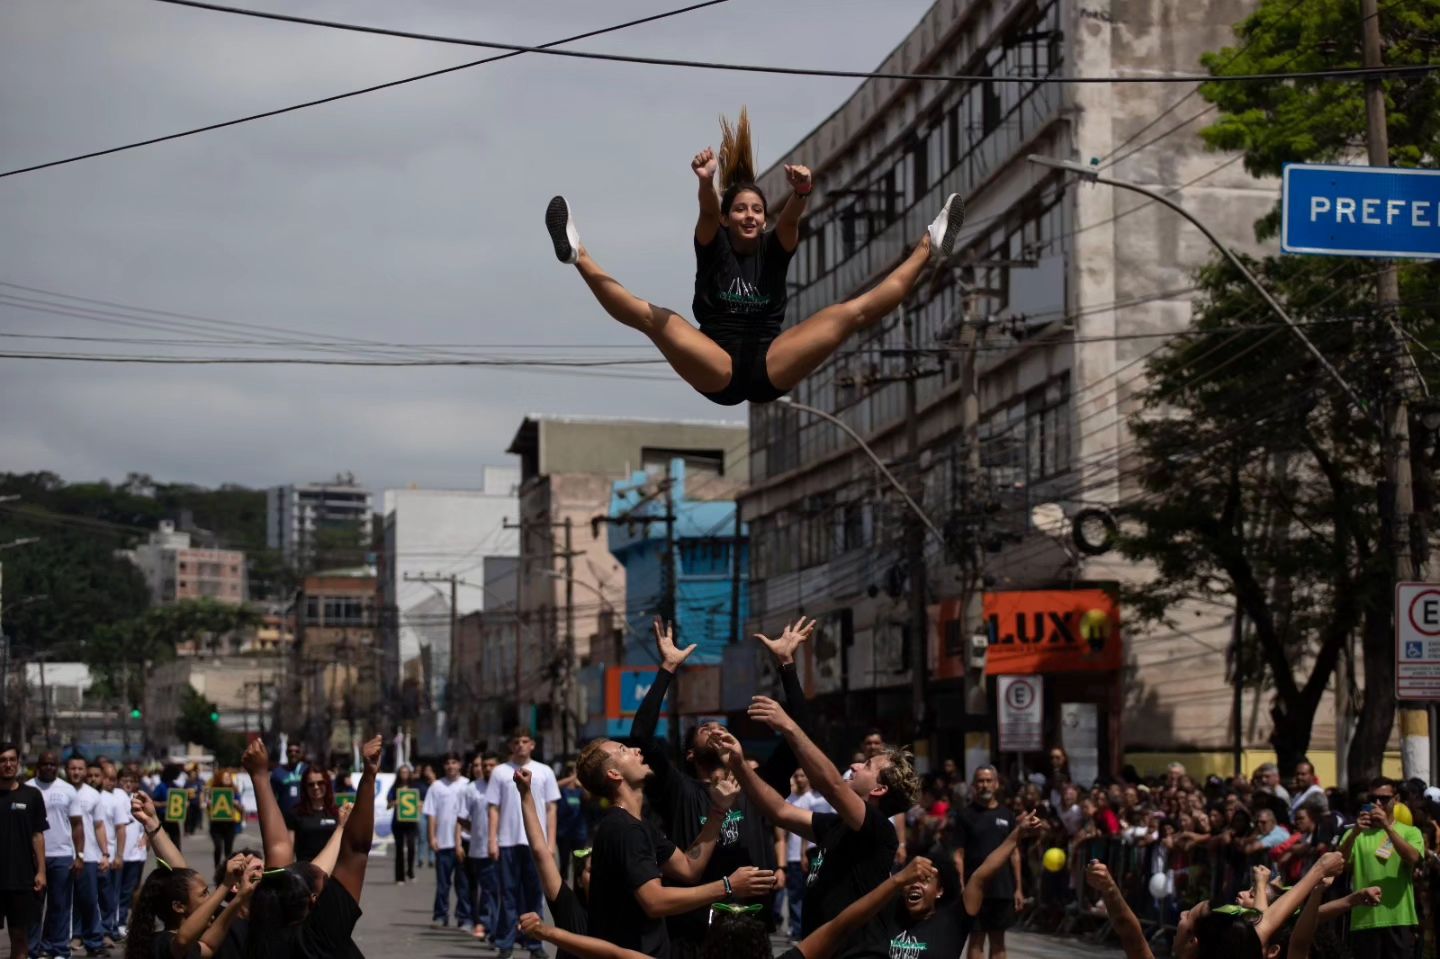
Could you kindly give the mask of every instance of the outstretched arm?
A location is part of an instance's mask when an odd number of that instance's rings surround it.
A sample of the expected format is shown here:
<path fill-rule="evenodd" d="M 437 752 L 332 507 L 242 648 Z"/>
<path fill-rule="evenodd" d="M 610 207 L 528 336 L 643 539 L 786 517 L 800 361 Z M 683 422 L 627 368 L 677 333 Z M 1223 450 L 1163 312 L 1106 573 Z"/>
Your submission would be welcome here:
<path fill-rule="evenodd" d="M 654 675 L 653 681 L 632 721 L 631 737 L 642 749 L 653 743 L 664 699 L 674 675 L 696 648 L 696 643 L 680 650 L 675 644 L 673 624 L 666 625 L 658 617 L 653 624 L 660 667 Z"/>
<path fill-rule="evenodd" d="M 1382 892 L 1379 886 L 1370 886 L 1353 892 L 1342 898 L 1322 903 L 1319 908 L 1319 921 L 1323 923 L 1334 920 L 1356 908 L 1376 907 L 1382 902 Z"/>
<path fill-rule="evenodd" d="M 916 857 L 901 871 L 885 878 L 880 884 L 851 904 L 835 918 L 817 928 L 797 945 L 805 959 L 828 959 L 859 929 L 867 923 L 906 886 L 916 882 L 927 882 L 934 877 L 936 870 L 930 860 L 924 857 Z"/>
<path fill-rule="evenodd" d="M 552 902 L 558 897 L 563 881 L 554 858 L 548 853 L 549 845 L 541 825 L 534 797 L 531 788 L 531 770 L 517 767 L 514 774 L 514 784 L 520 796 L 522 816 L 527 841 L 538 872 L 541 888 L 546 900 Z"/>
<path fill-rule="evenodd" d="M 232 924 L 247 908 L 253 892 L 263 875 L 263 862 L 257 857 L 250 857 L 240 853 L 239 858 L 245 861 L 241 878 L 233 886 L 236 894 L 199 938 L 201 955 L 208 958 L 217 954 L 221 949 L 227 937 Z M 222 888 L 231 885 L 228 874 Z"/>
<path fill-rule="evenodd" d="M 1331 882 L 1325 881 L 1315 886 L 1308 897 L 1304 907 L 1291 933 L 1286 959 L 1309 959 L 1319 918 L 1319 910 L 1323 891 Z"/>
<path fill-rule="evenodd" d="M 817 621 L 803 617 L 786 627 L 778 640 L 772 640 L 762 634 L 755 635 L 770 651 L 776 662 L 784 693 L 786 711 L 802 730 L 808 728 L 809 708 L 802 685 L 799 680 L 796 656 L 799 647 L 811 637 Z M 760 778 L 783 795 L 789 787 L 789 781 L 799 763 L 789 743 L 783 739 L 759 769 Z"/>
<path fill-rule="evenodd" d="M 722 224 L 722 217 L 719 197 L 716 192 L 713 180 L 718 164 L 718 160 L 713 150 L 709 146 L 692 157 L 691 167 L 698 179 L 698 194 L 699 214 L 695 231 L 696 242 L 703 246 L 708 246 L 714 239 Z"/>
<path fill-rule="evenodd" d="M 849 829 L 859 830 L 866 819 L 867 809 L 865 801 L 846 785 L 840 773 L 824 754 L 784 710 L 773 700 L 767 697 L 754 696 L 748 711 L 750 717 L 764 723 L 783 735 L 794 751 L 811 784 L 829 801 Z"/>
<path fill-rule="evenodd" d="M 356 798 L 347 821 L 342 830 L 341 846 L 332 879 L 339 882 L 358 904 L 361 897 L 374 829 L 375 782 L 383 746 L 381 737 L 377 734 L 362 747 L 363 774 L 356 790 Z"/>
<path fill-rule="evenodd" d="M 242 757 L 242 765 L 250 775 L 256 796 L 259 823 L 264 851 L 265 868 L 269 869 L 282 868 L 294 862 L 294 851 L 290 835 L 270 781 L 268 752 L 262 740 L 257 738 L 249 744 Z"/>
<path fill-rule="evenodd" d="M 230 887 L 240 882 L 247 865 L 247 855 L 238 853 L 228 861 L 224 879 L 206 898 L 199 907 L 193 910 L 181 923 L 170 944 L 171 955 L 176 959 L 183 959 L 196 944 L 200 944 L 200 955 L 209 958 L 201 939 L 211 924 L 211 918 L 224 902 Z"/>
<path fill-rule="evenodd" d="M 338 810 L 338 826 L 332 833 L 320 853 L 312 860 L 312 864 L 319 868 L 328 875 L 333 874 L 338 858 L 345 824 L 354 808 L 354 804 L 347 804 Z"/>
<path fill-rule="evenodd" d="M 1345 859 L 1338 853 L 1328 853 L 1323 855 L 1309 871 L 1293 886 L 1273 903 L 1263 915 L 1257 925 L 1257 931 L 1262 944 L 1266 944 L 1278 929 L 1301 907 L 1312 891 L 1327 877 L 1337 877 L 1344 871 Z"/>
<path fill-rule="evenodd" d="M 741 745 L 729 731 L 719 734 L 717 741 L 727 767 L 740 785 L 742 790 L 764 818 L 776 826 L 798 835 L 807 840 L 813 841 L 812 813 L 786 802 L 783 796 L 761 779 L 746 763 Z"/>
<path fill-rule="evenodd" d="M 148 843 L 157 857 L 175 869 L 187 868 L 187 864 L 183 856 L 163 828 L 152 798 L 143 791 L 137 791 L 131 799 L 131 815 L 141 827 Z"/>
<path fill-rule="evenodd" d="M 807 198 L 813 187 L 812 175 L 808 167 L 787 164 L 784 168 L 788 182 L 792 189 L 777 217 L 776 234 L 786 252 L 793 252 L 797 248 L 799 239 L 799 225 L 807 203 Z"/>
<path fill-rule="evenodd" d="M 712 856 L 726 818 L 740 793 L 740 787 L 734 780 L 723 780 L 708 785 L 707 790 L 710 801 L 710 808 L 703 828 L 690 847 L 682 854 L 678 847 L 661 869 L 666 879 L 683 883 L 696 883 L 702 878 Z"/>
<path fill-rule="evenodd" d="M 1105 865 L 1097 860 L 1090 863 L 1086 871 L 1086 881 L 1101 894 L 1105 904 L 1107 916 L 1120 940 L 1127 959 L 1153 959 L 1153 955 L 1140 924 Z"/>
<path fill-rule="evenodd" d="M 963 878 L 963 845 L 960 846 L 961 856 L 957 866 L 965 883 L 962 896 L 963 905 L 967 914 L 976 915 L 981 909 L 986 885 L 1005 868 L 1009 868 L 1013 857 L 1018 854 L 1020 840 L 1039 834 L 1045 827 L 1034 813 L 1026 813 L 1021 816 L 1015 827 L 1002 843 L 983 860 L 968 878 Z"/>
<path fill-rule="evenodd" d="M 545 924 L 536 913 L 528 913 L 520 917 L 519 928 L 522 935 L 552 943 L 560 950 L 583 959 L 650 959 L 646 954 L 623 948 L 604 940 L 589 936 L 576 934 Z"/>

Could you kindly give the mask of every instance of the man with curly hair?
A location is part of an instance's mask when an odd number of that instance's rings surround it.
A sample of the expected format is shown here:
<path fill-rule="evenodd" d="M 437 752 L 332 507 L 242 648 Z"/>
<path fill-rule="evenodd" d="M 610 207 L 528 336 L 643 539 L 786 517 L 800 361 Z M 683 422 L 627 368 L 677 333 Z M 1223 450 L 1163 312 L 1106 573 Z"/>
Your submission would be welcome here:
<path fill-rule="evenodd" d="M 833 805 L 835 813 L 814 813 L 786 803 L 779 793 L 749 770 L 739 742 L 726 731 L 718 738 L 728 766 L 753 805 L 777 825 L 815 843 L 802 911 L 804 936 L 833 919 L 889 875 L 899 842 L 890 817 L 913 806 L 921 788 L 910 753 L 889 746 L 850 766 L 843 776 L 777 702 L 765 696 L 754 696 L 748 714 L 781 734 L 793 751 L 813 787 Z M 894 923 L 882 916 L 857 933 L 840 952 L 840 956 L 887 954 Z"/>

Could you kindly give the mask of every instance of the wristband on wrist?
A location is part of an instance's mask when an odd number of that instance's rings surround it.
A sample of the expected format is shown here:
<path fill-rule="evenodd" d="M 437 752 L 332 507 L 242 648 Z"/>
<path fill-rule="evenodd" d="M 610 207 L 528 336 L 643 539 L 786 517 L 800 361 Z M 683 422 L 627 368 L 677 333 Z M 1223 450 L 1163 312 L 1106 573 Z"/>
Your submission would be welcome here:
<path fill-rule="evenodd" d="M 802 198 L 807 198 L 814 189 L 812 184 L 810 188 L 802 192 L 798 189 L 794 190 L 795 195 Z"/>
<path fill-rule="evenodd" d="M 724 887 L 726 900 L 734 897 L 734 891 L 731 882 L 728 876 L 722 876 L 722 882 Z"/>

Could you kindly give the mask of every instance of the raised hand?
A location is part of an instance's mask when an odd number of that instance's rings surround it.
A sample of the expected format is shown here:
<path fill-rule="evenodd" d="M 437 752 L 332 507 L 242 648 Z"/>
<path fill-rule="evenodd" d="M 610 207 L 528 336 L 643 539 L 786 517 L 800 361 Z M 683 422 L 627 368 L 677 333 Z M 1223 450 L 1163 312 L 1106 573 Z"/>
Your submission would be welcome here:
<path fill-rule="evenodd" d="M 697 648 L 697 644 L 692 644 L 684 649 L 678 649 L 674 641 L 674 635 L 673 624 L 667 624 L 657 617 L 654 623 L 654 628 L 658 652 L 661 658 L 661 669 L 674 673 Z"/>
<path fill-rule="evenodd" d="M 1268 885 L 1271 875 L 1269 868 L 1263 865 L 1252 866 L 1252 880 L 1254 887 L 1259 888 Z"/>
<path fill-rule="evenodd" d="M 1355 905 L 1368 907 L 1379 906 L 1382 900 L 1382 892 L 1379 886 L 1371 886 L 1352 892 L 1352 899 Z"/>
<path fill-rule="evenodd" d="M 524 914 L 519 918 L 518 929 L 522 936 L 534 939 L 543 939 L 548 930 L 538 914 L 532 912 Z"/>
<path fill-rule="evenodd" d="M 153 799 L 147 794 L 142 791 L 138 791 L 131 797 L 131 809 L 132 817 L 143 826 L 147 833 L 160 826 Z"/>
<path fill-rule="evenodd" d="M 1322 877 L 1329 876 L 1335 877 L 1344 873 L 1345 859 L 1339 852 L 1328 852 L 1321 856 L 1313 868 L 1320 873 Z"/>
<path fill-rule="evenodd" d="M 768 697 L 756 695 L 752 697 L 752 702 L 747 711 L 751 718 L 768 726 L 774 730 L 783 733 L 796 727 L 793 720 L 778 702 Z"/>
<path fill-rule="evenodd" d="M 1115 882 L 1106 865 L 1098 859 L 1090 861 L 1085 871 L 1085 879 L 1088 885 L 1101 892 L 1115 886 Z"/>
<path fill-rule="evenodd" d="M 720 731 L 712 735 L 712 740 L 720 752 L 722 760 L 728 768 L 733 769 L 745 763 L 745 758 L 741 744 L 729 731 Z"/>
<path fill-rule="evenodd" d="M 717 811 L 727 812 L 732 809 L 740 794 L 740 787 L 734 779 L 727 777 L 709 784 L 706 788 L 712 808 Z"/>
<path fill-rule="evenodd" d="M 788 183 L 795 192 L 803 194 L 808 193 L 812 187 L 812 172 L 807 166 L 786 164 L 784 170 Z"/>
<path fill-rule="evenodd" d="M 527 768 L 517 768 L 514 773 L 514 784 L 518 792 L 522 797 L 530 793 L 532 782 L 532 772 Z"/>
<path fill-rule="evenodd" d="M 257 857 L 251 856 L 247 858 L 247 862 L 236 891 L 239 897 L 243 899 L 248 899 L 259 885 L 264 873 L 264 865 L 263 860 Z"/>
<path fill-rule="evenodd" d="M 892 881 L 902 888 L 915 883 L 927 883 L 938 875 L 938 871 L 931 860 L 922 856 L 918 856 L 913 859 L 901 870 L 893 874 Z"/>
<path fill-rule="evenodd" d="M 712 180 L 718 166 L 718 160 L 713 149 L 708 147 L 695 155 L 691 162 L 692 170 L 699 179 L 707 182 Z"/>
<path fill-rule="evenodd" d="M 1039 816 L 1032 812 L 1028 812 L 1020 815 L 1017 820 L 1015 830 L 1018 839 L 1030 839 L 1041 835 L 1047 831 L 1047 825 Z"/>
<path fill-rule="evenodd" d="M 250 857 L 244 853 L 238 853 L 227 860 L 225 867 L 224 884 L 234 889 L 240 882 L 249 865 Z"/>
<path fill-rule="evenodd" d="M 379 735 L 375 735 L 361 747 L 361 757 L 365 773 L 373 774 L 378 773 L 383 750 L 383 738 Z"/>
<path fill-rule="evenodd" d="M 773 890 L 775 879 L 773 871 L 760 869 L 752 866 L 744 866 L 732 873 L 729 878 L 736 899 L 756 898 L 767 895 Z"/>
<path fill-rule="evenodd" d="M 809 639 L 816 625 L 816 620 L 802 616 L 793 623 L 787 625 L 778 639 L 772 639 L 760 633 L 755 636 L 767 647 L 780 665 L 787 665 L 795 662 L 795 652 L 801 644 Z"/>
<path fill-rule="evenodd" d="M 269 774 L 269 761 L 268 752 L 262 740 L 257 738 L 247 746 L 241 760 L 242 766 L 252 777 Z"/>
<path fill-rule="evenodd" d="M 337 816 L 338 820 L 338 828 L 342 829 L 353 811 L 354 805 L 352 802 L 339 807 Z"/>

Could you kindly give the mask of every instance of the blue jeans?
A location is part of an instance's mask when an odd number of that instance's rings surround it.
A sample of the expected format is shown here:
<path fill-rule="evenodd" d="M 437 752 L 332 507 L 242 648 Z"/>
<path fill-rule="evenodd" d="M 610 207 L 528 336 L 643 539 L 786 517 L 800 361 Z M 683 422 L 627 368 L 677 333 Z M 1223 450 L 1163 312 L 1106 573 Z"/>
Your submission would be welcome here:
<path fill-rule="evenodd" d="M 436 869 L 436 890 L 433 917 L 436 921 L 444 922 L 448 920 L 450 891 L 453 878 L 456 900 L 456 915 L 457 925 L 464 925 L 473 923 L 471 912 L 471 899 L 468 878 L 463 868 L 457 869 L 458 861 L 455 850 L 452 848 L 435 851 Z"/>
<path fill-rule="evenodd" d="M 791 938 L 797 940 L 801 938 L 802 904 L 806 886 L 807 875 L 800 861 L 790 861 L 786 867 L 786 885 L 785 892 L 789 922 L 789 934 Z"/>
<path fill-rule="evenodd" d="M 430 847 L 426 838 L 430 835 L 429 828 L 430 816 L 422 814 L 420 826 L 417 861 L 417 865 L 424 866 L 431 866 L 435 864 L 436 854 Z"/>
<path fill-rule="evenodd" d="M 498 891 L 496 862 L 487 858 L 467 858 L 465 865 L 471 888 L 473 906 L 472 914 L 475 924 L 484 927 L 493 937 L 498 919 Z"/>
<path fill-rule="evenodd" d="M 97 863 L 86 862 L 81 872 L 76 876 L 72 901 L 73 915 L 72 935 L 78 935 L 87 950 L 98 950 L 104 947 L 99 900 L 99 890 L 100 876 Z"/>
<path fill-rule="evenodd" d="M 145 865 L 144 861 L 124 862 L 120 880 L 118 908 L 118 926 L 127 926 L 134 894 L 140 884 Z"/>
<path fill-rule="evenodd" d="M 72 895 L 74 884 L 74 877 L 71 871 L 73 857 L 46 857 L 47 890 L 43 920 L 31 928 L 29 935 L 29 951 L 31 955 L 52 955 L 66 959 L 70 956 L 72 908 Z"/>
<path fill-rule="evenodd" d="M 121 878 L 121 868 L 119 864 L 98 876 L 98 892 L 101 932 L 114 937 L 118 932 L 118 902 Z"/>
<path fill-rule="evenodd" d="M 499 873 L 500 905 L 498 929 L 495 939 L 495 946 L 504 952 L 513 949 L 517 941 L 519 916 L 530 911 L 543 916 L 543 898 L 538 875 L 529 846 L 500 847 Z M 519 940 L 522 947 L 532 952 L 540 952 L 543 947 L 539 941 L 526 938 Z"/>

